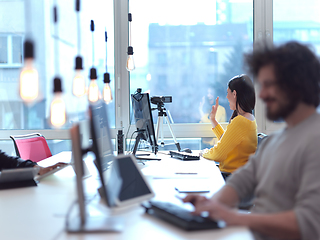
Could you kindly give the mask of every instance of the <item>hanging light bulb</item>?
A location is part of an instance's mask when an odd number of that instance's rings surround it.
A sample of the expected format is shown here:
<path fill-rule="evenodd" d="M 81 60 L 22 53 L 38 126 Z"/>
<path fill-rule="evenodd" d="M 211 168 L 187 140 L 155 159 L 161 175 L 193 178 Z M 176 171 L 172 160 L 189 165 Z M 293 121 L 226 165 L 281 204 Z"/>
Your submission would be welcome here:
<path fill-rule="evenodd" d="M 126 69 L 129 71 L 131 71 L 135 69 L 135 65 L 133 57 L 133 47 L 131 45 L 131 30 L 132 14 L 130 13 L 128 13 L 129 29 L 129 44 L 127 53 L 128 55 L 126 65 Z"/>
<path fill-rule="evenodd" d="M 97 72 L 95 68 L 94 67 L 94 22 L 95 21 L 91 20 L 90 29 L 92 33 L 92 67 L 90 70 L 90 82 L 88 92 L 88 100 L 92 103 L 98 101 L 100 93 L 99 94 L 99 90 L 97 82 Z"/>
<path fill-rule="evenodd" d="M 83 68 L 82 65 L 82 59 L 79 55 L 77 58 L 76 56 L 76 64 L 75 71 L 76 69 L 75 75 L 73 81 L 73 95 L 75 95 L 77 97 L 82 97 L 86 92 L 86 88 L 85 79 L 82 73 Z"/>
<path fill-rule="evenodd" d="M 50 110 L 50 122 L 52 126 L 56 127 L 60 127 L 64 125 L 66 121 L 66 108 L 64 100 L 62 98 L 62 92 L 61 79 L 57 77 L 54 80 L 54 97 L 51 103 Z"/>
<path fill-rule="evenodd" d="M 113 100 L 112 93 L 110 86 L 110 75 L 109 73 L 105 73 L 104 76 L 104 82 L 105 84 L 103 90 L 103 97 L 104 101 L 108 104 Z"/>
<path fill-rule="evenodd" d="M 81 42 L 81 36 L 80 29 L 81 31 L 80 20 L 80 14 L 79 16 L 80 8 L 80 0 L 76 0 L 75 8 L 77 15 L 77 32 L 78 40 L 77 38 L 78 44 L 78 55 L 75 60 L 75 75 L 73 81 L 73 95 L 77 97 L 81 97 L 86 94 L 86 88 L 85 79 L 82 73 L 83 68 L 82 63 L 82 57 L 80 56 Z"/>
<path fill-rule="evenodd" d="M 126 65 L 126 69 L 129 71 L 131 71 L 135 69 L 135 66 L 133 56 L 133 48 L 134 47 L 130 46 L 128 48 L 128 56 Z"/>
<path fill-rule="evenodd" d="M 34 55 L 34 49 L 33 42 L 27 39 L 24 43 L 24 66 L 20 74 L 20 86 L 19 93 L 20 91 L 20 96 L 24 102 L 29 103 L 30 103 L 35 100 L 38 96 L 39 92 L 39 79 L 37 70 L 35 69 L 33 65 Z"/>
<path fill-rule="evenodd" d="M 98 101 L 99 97 L 99 90 L 97 82 L 97 75 L 96 70 L 93 66 L 90 70 L 90 82 L 88 92 L 88 98 L 90 102 L 94 102 Z"/>

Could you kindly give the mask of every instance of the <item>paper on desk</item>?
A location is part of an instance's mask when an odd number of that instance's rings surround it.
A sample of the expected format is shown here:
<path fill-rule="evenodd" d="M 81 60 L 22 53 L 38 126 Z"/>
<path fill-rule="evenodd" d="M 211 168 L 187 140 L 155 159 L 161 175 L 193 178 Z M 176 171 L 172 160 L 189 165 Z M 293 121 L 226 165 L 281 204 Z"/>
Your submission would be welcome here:
<path fill-rule="evenodd" d="M 212 183 L 206 179 L 179 179 L 174 182 L 175 189 L 180 193 L 203 193 L 210 192 L 210 191 L 212 187 Z"/>
<path fill-rule="evenodd" d="M 209 178 L 212 174 L 213 173 L 209 170 L 205 168 L 201 168 L 198 166 L 193 166 L 192 164 L 188 164 L 184 163 L 186 164 L 169 165 L 157 164 L 151 165 L 147 167 L 142 169 L 143 174 L 147 176 L 149 176 L 155 179 L 164 178 L 196 178 L 201 178 L 205 179 Z"/>

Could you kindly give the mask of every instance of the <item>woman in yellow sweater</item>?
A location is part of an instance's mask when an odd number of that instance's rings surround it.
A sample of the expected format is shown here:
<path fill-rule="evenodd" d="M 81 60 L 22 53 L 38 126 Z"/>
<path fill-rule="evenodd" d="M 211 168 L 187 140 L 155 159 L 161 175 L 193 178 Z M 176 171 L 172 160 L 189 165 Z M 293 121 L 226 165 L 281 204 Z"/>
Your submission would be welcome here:
<path fill-rule="evenodd" d="M 216 104 L 212 108 L 210 115 L 210 119 L 212 126 L 212 130 L 219 140 L 217 144 L 213 148 L 202 150 L 202 157 L 219 162 L 219 168 L 221 172 L 231 173 L 243 165 L 248 161 L 248 157 L 256 151 L 257 145 L 257 127 L 255 118 L 252 112 L 255 105 L 255 93 L 253 84 L 251 80 L 248 76 L 243 74 L 243 75 L 236 76 L 228 82 L 227 97 L 231 110 L 234 110 L 233 114 L 225 131 L 217 121 L 215 117 L 219 104 L 219 96 L 216 100 Z"/>

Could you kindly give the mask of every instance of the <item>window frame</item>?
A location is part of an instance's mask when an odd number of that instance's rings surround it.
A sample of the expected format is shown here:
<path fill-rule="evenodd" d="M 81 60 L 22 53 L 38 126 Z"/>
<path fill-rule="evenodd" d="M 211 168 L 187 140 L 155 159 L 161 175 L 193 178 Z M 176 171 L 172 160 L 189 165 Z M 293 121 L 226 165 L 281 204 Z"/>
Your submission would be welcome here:
<path fill-rule="evenodd" d="M 22 55 L 21 56 L 23 56 L 23 41 L 24 41 L 24 36 L 22 34 L 12 34 L 12 33 L 8 33 L 8 34 L 2 33 L 0 34 L 0 37 L 6 37 L 6 40 L 7 40 L 7 60 L 8 60 L 8 63 L 0 63 L 0 68 L 21 68 L 23 66 L 24 63 L 24 60 L 23 57 L 21 59 L 21 63 L 13 63 L 13 39 L 12 38 L 16 36 L 18 36 L 21 37 L 21 53 L 22 53 Z"/>

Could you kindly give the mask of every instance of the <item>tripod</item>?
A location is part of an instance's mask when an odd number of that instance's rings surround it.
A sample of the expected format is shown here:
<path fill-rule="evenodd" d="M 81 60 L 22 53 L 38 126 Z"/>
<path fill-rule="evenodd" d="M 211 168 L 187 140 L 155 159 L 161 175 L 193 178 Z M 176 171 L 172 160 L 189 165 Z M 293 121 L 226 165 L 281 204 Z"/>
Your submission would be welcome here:
<path fill-rule="evenodd" d="M 158 119 L 156 127 L 157 128 L 156 133 L 156 140 L 158 144 L 164 147 L 165 143 L 164 144 L 163 131 L 163 124 L 164 118 L 162 117 L 165 117 L 170 131 L 173 139 L 178 150 L 179 151 L 181 150 L 180 145 L 177 141 L 175 136 L 174 135 L 167 113 L 166 109 L 163 102 L 159 102 L 161 103 L 157 103 L 157 108 L 151 109 L 154 110 L 158 109 Z M 161 143 L 159 144 L 159 133 L 161 130 Z M 169 112 L 168 112 L 169 114 L 171 113 Z"/>

